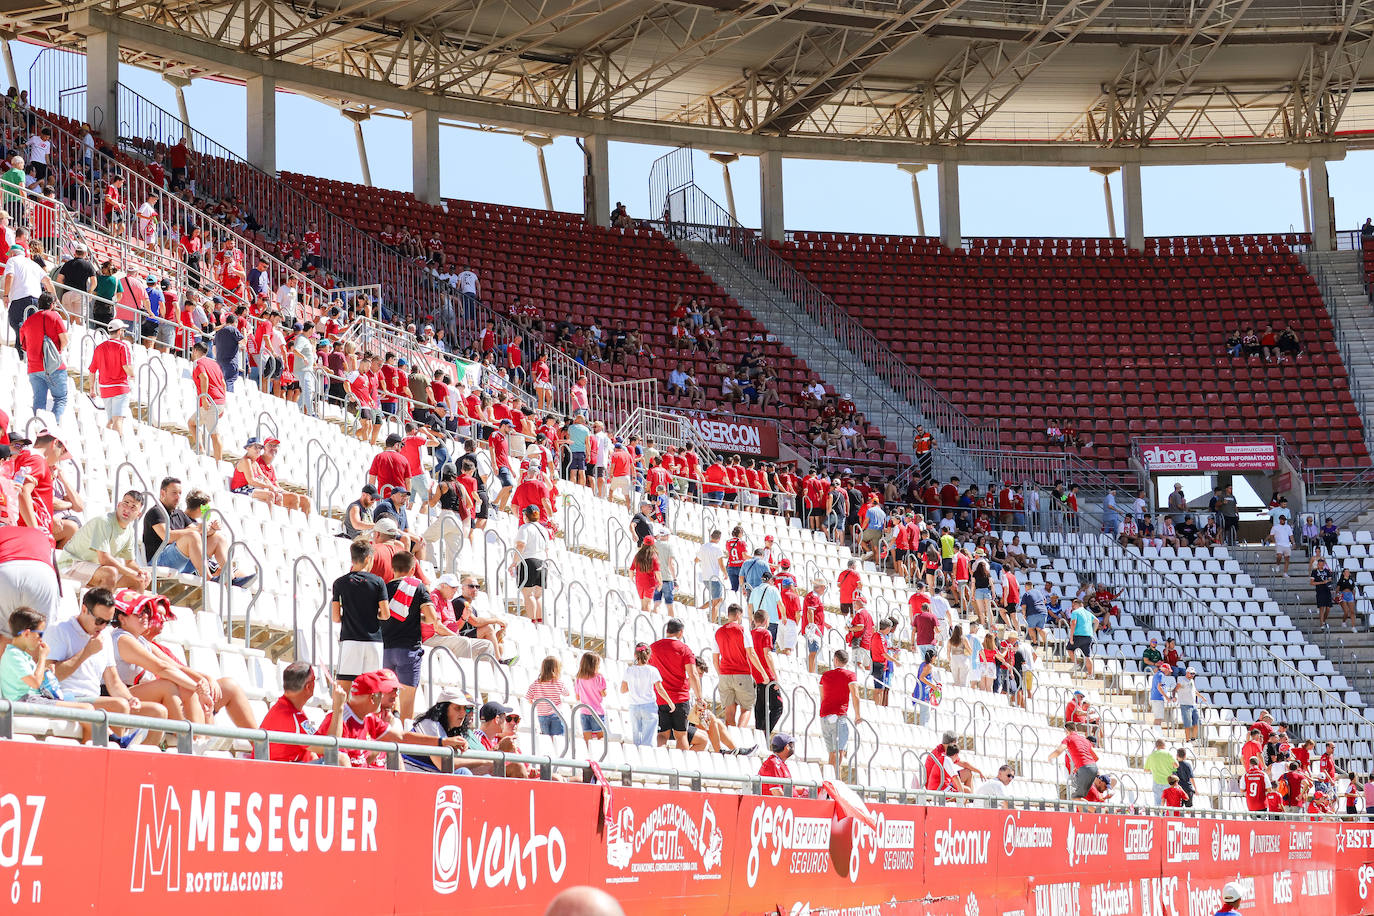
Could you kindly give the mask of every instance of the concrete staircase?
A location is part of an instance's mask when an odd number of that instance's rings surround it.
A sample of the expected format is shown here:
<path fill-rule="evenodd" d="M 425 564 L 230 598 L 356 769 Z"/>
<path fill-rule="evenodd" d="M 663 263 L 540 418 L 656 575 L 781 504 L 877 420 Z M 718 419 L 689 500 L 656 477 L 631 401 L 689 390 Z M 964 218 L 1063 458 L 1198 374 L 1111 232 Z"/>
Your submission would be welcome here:
<path fill-rule="evenodd" d="M 986 483 L 987 471 L 951 442 L 944 431 L 922 415 L 919 409 L 880 378 L 856 354 L 805 318 L 790 297 L 731 249 L 696 239 L 677 239 L 674 243 L 776 338 L 803 360 L 829 387 L 852 396 L 854 403 L 890 442 L 896 443 L 906 461 L 914 461 L 911 445 L 917 423 L 925 426 L 938 440 L 932 474 L 941 481 L 955 474 L 965 483 Z"/>
<path fill-rule="evenodd" d="M 1369 705 L 1374 696 L 1374 636 L 1367 615 L 1357 613 L 1357 629 L 1354 633 L 1344 622 L 1339 606 L 1333 607 L 1326 628 L 1319 623 L 1313 589 L 1307 576 L 1307 557 L 1295 549 L 1287 579 L 1275 571 L 1274 547 L 1250 545 L 1233 551 L 1233 555 L 1251 577 L 1255 586 L 1266 588 L 1270 596 L 1312 644 L 1318 647 L 1339 673 L 1345 677 L 1350 689 L 1358 691 L 1363 700 L 1360 708 Z"/>
<path fill-rule="evenodd" d="M 1361 410 L 1366 444 L 1370 446 L 1374 422 L 1374 311 L 1364 284 L 1363 254 L 1359 249 L 1325 252 L 1311 251 L 1300 253 L 1301 260 L 1317 281 L 1335 329 L 1337 340 L 1351 381 L 1352 395 Z"/>

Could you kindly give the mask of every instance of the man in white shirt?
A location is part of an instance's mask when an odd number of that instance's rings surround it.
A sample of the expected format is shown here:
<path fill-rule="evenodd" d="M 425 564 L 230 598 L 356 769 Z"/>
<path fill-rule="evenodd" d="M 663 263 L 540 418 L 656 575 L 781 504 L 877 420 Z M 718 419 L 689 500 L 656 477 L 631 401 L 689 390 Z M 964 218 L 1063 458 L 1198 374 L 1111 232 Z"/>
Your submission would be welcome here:
<path fill-rule="evenodd" d="M 539 522 L 540 508 L 534 505 L 528 505 L 523 510 L 523 522 L 517 530 L 512 561 L 509 566 L 508 573 L 515 576 L 522 600 L 522 614 L 536 622 L 543 622 L 543 610 L 542 603 L 544 580 L 544 564 L 548 554 L 549 533 Z"/>
<path fill-rule="evenodd" d="M 699 549 L 695 560 L 700 580 L 705 586 L 709 600 L 709 617 L 714 622 L 718 620 L 718 610 L 723 598 L 727 575 L 724 550 L 719 546 L 722 534 L 720 530 L 712 530 L 709 542 L 703 543 Z"/>
<path fill-rule="evenodd" d="M 686 375 L 677 365 L 670 371 L 668 379 L 668 390 L 670 394 L 681 395 L 685 394 L 686 388 Z"/>
<path fill-rule="evenodd" d="M 9 250 L 9 257 L 4 268 L 3 292 L 8 308 L 8 323 L 14 333 L 17 346 L 18 333 L 29 313 L 36 308 L 38 298 L 44 290 L 55 293 L 53 285 L 43 268 L 30 258 L 23 247 L 14 244 Z"/>
<path fill-rule="evenodd" d="M 154 246 L 156 240 L 158 217 L 155 205 L 156 195 L 150 192 L 136 211 L 136 218 L 137 238 L 150 248 Z"/>
<path fill-rule="evenodd" d="M 277 306 L 283 317 L 294 321 L 299 298 L 296 278 L 292 276 L 286 279 L 276 292 Z"/>
<path fill-rule="evenodd" d="M 938 623 L 936 633 L 938 643 L 942 645 L 950 627 L 951 607 L 943 592 L 936 590 L 930 594 L 929 608 L 931 612 L 937 619 Z"/>
<path fill-rule="evenodd" d="M 994 799 L 1010 799 L 1009 786 L 1010 782 L 1015 778 L 1014 769 L 1009 765 L 1002 765 L 994 777 L 984 781 L 973 793 L 977 796 Z M 1011 807 L 1008 801 L 1001 801 L 996 807 Z"/>
<path fill-rule="evenodd" d="M 457 279 L 459 292 L 464 308 L 465 317 L 471 319 L 475 316 L 480 294 L 480 282 L 477 275 L 469 265 L 459 273 Z"/>
<path fill-rule="evenodd" d="M 316 375 L 314 369 L 316 361 L 316 346 L 314 323 L 307 322 L 292 344 L 293 363 L 292 370 L 300 387 L 299 403 L 302 411 L 308 415 L 314 416 L 314 398 L 316 390 Z"/>
<path fill-rule="evenodd" d="M 35 177 L 40 181 L 46 178 L 48 173 L 48 161 L 51 149 L 50 132 L 49 128 L 44 127 L 41 131 L 32 135 L 26 143 L 27 157 L 29 162 L 34 168 Z"/>
<path fill-rule="evenodd" d="M 592 467 L 593 489 L 597 496 L 604 498 L 607 492 L 609 480 L 608 466 L 613 446 L 612 438 L 605 430 L 603 421 L 596 421 L 593 425 L 596 457 Z"/>
<path fill-rule="evenodd" d="M 1283 577 L 1288 577 L 1292 546 L 1294 533 L 1286 515 L 1281 515 L 1271 529 L 1267 538 L 1275 545 L 1276 569 L 1281 568 Z"/>
<path fill-rule="evenodd" d="M 167 718 L 166 708 L 159 703 L 143 702 L 133 696 L 118 674 L 109 635 L 115 612 L 114 600 L 110 591 L 102 587 L 86 591 L 79 614 L 48 626 L 44 635 L 55 675 L 66 699 L 89 704 L 99 709 L 115 713 Z M 127 746 L 147 734 L 142 729 L 129 731 L 119 739 L 122 746 Z M 161 734 L 147 735 L 147 743 L 153 743 Z"/>

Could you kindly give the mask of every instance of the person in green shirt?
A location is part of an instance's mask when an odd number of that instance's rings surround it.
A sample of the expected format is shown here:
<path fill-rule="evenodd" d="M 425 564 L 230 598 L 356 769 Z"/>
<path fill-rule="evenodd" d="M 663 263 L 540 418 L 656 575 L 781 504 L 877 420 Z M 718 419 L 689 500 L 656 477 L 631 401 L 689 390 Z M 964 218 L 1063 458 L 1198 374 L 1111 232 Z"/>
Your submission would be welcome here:
<path fill-rule="evenodd" d="M 147 589 L 151 581 L 148 571 L 138 566 L 136 555 L 136 528 L 133 524 L 143 510 L 144 494 L 136 489 L 125 493 L 113 511 L 90 520 L 66 543 L 57 564 L 63 576 L 81 579 L 86 587 L 116 589 L 120 588 Z"/>
<path fill-rule="evenodd" d="M 1143 665 L 1149 669 L 1153 669 L 1163 660 L 1163 656 L 1158 647 L 1158 640 L 1154 638 L 1150 639 L 1148 647 L 1143 651 L 1142 658 Z"/>
<path fill-rule="evenodd" d="M 16 155 L 9 160 L 10 168 L 0 175 L 0 184 L 3 188 L 5 205 L 9 208 L 25 196 L 25 189 L 24 160 L 22 156 Z"/>
<path fill-rule="evenodd" d="M 1163 804 L 1163 793 L 1169 784 L 1169 778 L 1177 768 L 1177 762 L 1174 756 L 1165 749 L 1166 743 L 1163 739 L 1157 739 L 1155 743 L 1155 750 L 1144 760 L 1144 768 L 1150 772 L 1152 776 L 1154 798 L 1157 806 Z"/>
<path fill-rule="evenodd" d="M 112 261 L 107 260 L 101 264 L 94 291 L 95 300 L 92 304 L 92 320 L 97 327 L 104 327 L 115 315 L 115 305 L 122 295 L 122 285 L 118 271 Z"/>
<path fill-rule="evenodd" d="M 43 639 L 47 617 L 32 608 L 18 607 L 9 616 L 7 622 L 13 637 L 0 657 L 0 697 L 12 701 L 89 710 L 95 709 L 90 703 L 60 701 L 60 690 L 55 697 L 44 691 L 44 683 L 51 670 L 48 659 L 49 648 Z M 82 742 L 89 742 L 91 737 L 89 725 L 81 724 Z M 56 676 L 49 678 L 56 688 Z"/>

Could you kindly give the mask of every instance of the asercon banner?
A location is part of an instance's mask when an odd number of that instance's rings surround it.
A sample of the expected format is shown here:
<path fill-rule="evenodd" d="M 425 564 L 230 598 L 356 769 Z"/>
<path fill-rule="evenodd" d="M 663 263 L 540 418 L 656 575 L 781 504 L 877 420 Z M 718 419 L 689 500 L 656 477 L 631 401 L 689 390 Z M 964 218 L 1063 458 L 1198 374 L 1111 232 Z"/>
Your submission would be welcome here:
<path fill-rule="evenodd" d="M 771 424 L 739 417 L 701 416 L 690 415 L 686 417 L 696 431 L 714 451 L 773 459 L 779 456 L 777 428 Z"/>
<path fill-rule="evenodd" d="M 1175 471 L 1275 471 L 1278 466 L 1278 452 L 1274 441 L 1257 440 L 1253 441 L 1211 442 L 1153 444 L 1142 449 L 1142 456 L 1148 470 L 1153 473 Z"/>
<path fill-rule="evenodd" d="M 872 824 L 844 816 L 833 802 L 485 778 L 469 778 L 132 753 L 0 741 L 0 855 L 10 912 L 57 914 L 225 914 L 337 911 L 356 916 L 469 912 L 538 916 L 560 890 L 589 883 L 616 896 L 631 916 L 1212 916 L 1226 881 L 1238 881 L 1246 891 L 1245 916 L 1374 914 L 1374 824 L 1254 821 L 872 804 Z"/>

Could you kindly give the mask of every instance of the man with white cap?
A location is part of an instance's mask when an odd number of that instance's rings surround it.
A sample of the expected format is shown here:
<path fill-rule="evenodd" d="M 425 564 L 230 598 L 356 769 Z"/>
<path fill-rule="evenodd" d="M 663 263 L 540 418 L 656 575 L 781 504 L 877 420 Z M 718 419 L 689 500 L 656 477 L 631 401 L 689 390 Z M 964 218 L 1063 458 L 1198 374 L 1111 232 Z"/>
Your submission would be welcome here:
<path fill-rule="evenodd" d="M 1240 883 L 1232 881 L 1226 884 L 1222 891 L 1223 906 L 1214 916 L 1227 916 L 1227 914 L 1240 913 L 1239 904 L 1244 900 L 1244 894 Z"/>
<path fill-rule="evenodd" d="M 423 646 L 432 648 L 443 647 L 459 658 L 475 658 L 485 653 L 507 665 L 513 664 L 516 658 L 502 659 L 500 641 L 506 625 L 498 620 L 479 617 L 472 613 L 472 602 L 477 592 L 477 584 L 471 575 L 460 577 L 450 573 L 439 578 L 431 595 L 437 620 L 433 625 L 422 624 Z"/>
<path fill-rule="evenodd" d="M 124 335 L 127 327 L 123 320 L 115 319 L 108 323 L 109 338 L 94 347 L 88 370 L 94 375 L 96 392 L 101 398 L 106 414 L 106 428 L 122 434 L 123 418 L 128 415 L 132 375 L 132 350 Z"/>
<path fill-rule="evenodd" d="M 1198 690 L 1196 684 L 1196 669 L 1190 666 L 1186 669 L 1184 677 L 1176 682 L 1171 696 L 1178 704 L 1179 715 L 1185 734 L 1185 741 L 1190 742 L 1194 741 L 1198 735 L 1200 701 L 1205 698 Z"/>

